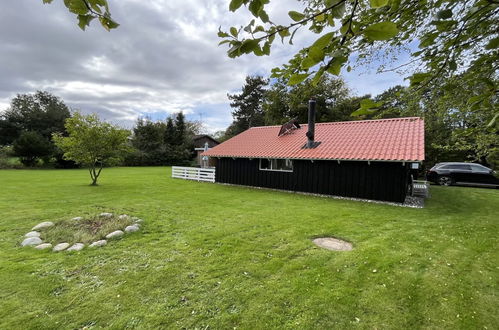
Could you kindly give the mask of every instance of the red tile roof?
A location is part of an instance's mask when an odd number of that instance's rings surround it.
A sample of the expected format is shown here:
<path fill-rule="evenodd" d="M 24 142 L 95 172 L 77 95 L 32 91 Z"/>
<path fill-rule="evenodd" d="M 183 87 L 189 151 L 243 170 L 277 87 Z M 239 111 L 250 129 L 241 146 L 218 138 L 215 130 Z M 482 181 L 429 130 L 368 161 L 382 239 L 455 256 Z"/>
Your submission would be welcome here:
<path fill-rule="evenodd" d="M 306 142 L 307 125 L 301 125 L 301 129 L 296 129 L 282 136 L 278 136 L 280 126 L 268 126 L 251 128 L 242 133 L 203 153 L 203 155 L 216 157 L 259 158 L 308 159 L 343 160 L 401 161 L 424 161 L 424 123 L 423 119 L 416 117 L 403 118 L 323 123 L 317 123 L 315 127 L 315 141 L 321 141 L 320 145 L 313 149 L 302 149 Z"/>

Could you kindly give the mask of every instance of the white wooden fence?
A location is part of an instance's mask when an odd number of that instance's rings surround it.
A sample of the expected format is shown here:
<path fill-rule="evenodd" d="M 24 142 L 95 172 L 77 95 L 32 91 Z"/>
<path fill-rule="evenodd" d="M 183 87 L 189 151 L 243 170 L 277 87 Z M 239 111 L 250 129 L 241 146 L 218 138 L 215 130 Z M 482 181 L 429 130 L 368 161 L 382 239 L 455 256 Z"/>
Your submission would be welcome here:
<path fill-rule="evenodd" d="M 178 178 L 191 180 L 211 182 L 215 182 L 215 168 L 202 168 L 188 167 L 184 167 L 172 166 L 172 178 Z"/>

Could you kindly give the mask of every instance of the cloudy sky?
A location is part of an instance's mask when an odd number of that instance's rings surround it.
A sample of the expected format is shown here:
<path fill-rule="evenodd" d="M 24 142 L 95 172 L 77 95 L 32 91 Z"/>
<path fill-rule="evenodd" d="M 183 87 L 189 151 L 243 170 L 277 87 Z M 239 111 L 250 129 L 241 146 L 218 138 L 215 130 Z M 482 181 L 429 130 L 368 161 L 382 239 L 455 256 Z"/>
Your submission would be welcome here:
<path fill-rule="evenodd" d="M 251 74 L 269 75 L 270 69 L 287 62 L 293 53 L 315 38 L 306 32 L 297 35 L 295 46 L 281 46 L 276 41 L 270 57 L 244 56 L 235 60 L 226 57 L 226 48 L 217 46 L 219 40 L 216 34 L 219 26 L 228 27 L 247 23 L 251 19 L 246 9 L 233 13 L 228 11 L 229 0 L 157 0 L 153 1 L 133 0 L 108 0 L 113 17 L 122 26 L 108 33 L 96 21 L 83 33 L 76 24 L 76 17 L 68 12 L 60 0 L 48 5 L 42 4 L 42 0 L 16 0 L 3 3 L 0 13 L 0 111 L 4 111 L 17 93 L 29 93 L 39 90 L 46 90 L 60 97 L 70 106 L 86 113 L 97 112 L 103 119 L 128 127 L 132 126 L 138 116 L 149 116 L 154 119 L 163 119 L 171 113 L 182 111 L 192 120 L 202 120 L 207 131 L 212 132 L 226 128 L 231 122 L 231 111 L 226 94 L 239 91 L 244 82 L 245 76 Z M 367 68 L 359 68 L 343 76 L 355 94 L 376 94 L 394 85 L 403 83 L 403 77 L 393 73 L 378 74 Z M 277 23 L 286 23 L 288 10 L 299 10 L 299 2 L 295 0 L 271 1 L 268 12 Z"/>

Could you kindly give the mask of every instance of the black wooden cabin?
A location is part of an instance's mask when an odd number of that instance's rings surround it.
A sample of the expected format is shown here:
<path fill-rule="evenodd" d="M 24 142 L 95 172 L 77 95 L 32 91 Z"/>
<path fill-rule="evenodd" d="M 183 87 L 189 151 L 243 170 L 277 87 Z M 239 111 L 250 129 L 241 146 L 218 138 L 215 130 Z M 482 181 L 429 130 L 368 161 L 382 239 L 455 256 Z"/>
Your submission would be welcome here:
<path fill-rule="evenodd" d="M 416 117 L 389 119 L 326 123 L 315 124 L 313 106 L 309 114 L 309 125 L 300 125 L 293 121 L 282 126 L 254 127 L 201 154 L 216 160 L 215 182 L 319 194 L 404 203 L 411 177 L 410 172 L 424 160 L 424 121 Z"/>

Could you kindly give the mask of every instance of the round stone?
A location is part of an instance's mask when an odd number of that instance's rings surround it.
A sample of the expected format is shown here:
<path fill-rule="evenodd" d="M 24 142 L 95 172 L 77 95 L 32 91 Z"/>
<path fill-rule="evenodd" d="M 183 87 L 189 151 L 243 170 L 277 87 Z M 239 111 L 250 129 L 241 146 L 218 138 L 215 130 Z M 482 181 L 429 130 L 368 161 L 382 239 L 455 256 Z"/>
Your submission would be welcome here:
<path fill-rule="evenodd" d="M 23 246 L 35 246 L 40 244 L 43 243 L 41 239 L 38 237 L 29 237 L 25 239 L 24 239 L 22 243 L 20 244 Z"/>
<path fill-rule="evenodd" d="M 107 241 L 105 240 L 99 240 L 97 241 L 96 241 L 89 245 L 89 247 L 101 247 L 106 245 L 107 243 Z"/>
<path fill-rule="evenodd" d="M 104 212 L 100 214 L 100 217 L 110 218 L 114 215 L 112 213 Z"/>
<path fill-rule="evenodd" d="M 68 248 L 71 245 L 68 243 L 60 243 L 56 245 L 55 245 L 53 249 L 54 252 L 57 252 L 62 251 Z"/>
<path fill-rule="evenodd" d="M 123 215 L 119 215 L 118 217 L 120 220 L 127 219 L 129 216 L 125 214 L 121 214 Z"/>
<path fill-rule="evenodd" d="M 25 236 L 26 237 L 40 237 L 40 233 L 36 231 L 30 231 L 32 232 L 28 232 Z"/>
<path fill-rule="evenodd" d="M 76 221 L 79 221 L 83 220 L 83 217 L 75 217 L 70 220 Z"/>
<path fill-rule="evenodd" d="M 35 246 L 36 249 L 41 250 L 52 248 L 52 244 L 50 243 L 45 243 Z"/>
<path fill-rule="evenodd" d="M 72 246 L 70 247 L 65 251 L 79 251 L 83 249 L 85 245 L 82 243 L 76 243 Z"/>
<path fill-rule="evenodd" d="M 40 223 L 32 228 L 33 231 L 36 231 L 42 229 L 48 228 L 54 226 L 54 223 L 49 221 L 48 222 L 44 222 Z"/>
<path fill-rule="evenodd" d="M 352 250 L 353 247 L 351 243 L 338 239 L 331 237 L 325 237 L 323 238 L 317 238 L 313 240 L 313 243 L 320 247 L 330 250 L 337 251 L 347 251 Z"/>
<path fill-rule="evenodd" d="M 135 225 L 130 225 L 132 226 L 128 226 L 125 228 L 125 232 L 129 233 L 138 231 L 140 229 L 139 226 Z"/>
<path fill-rule="evenodd" d="M 124 235 L 124 232 L 120 230 L 119 230 L 112 232 L 106 235 L 106 238 L 109 239 L 116 238 L 120 237 Z"/>

